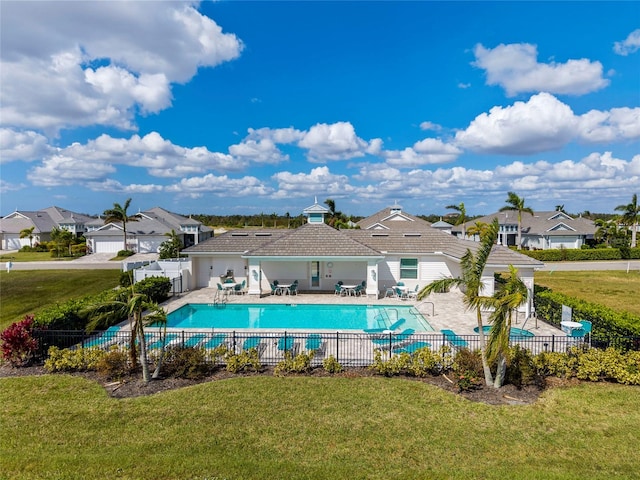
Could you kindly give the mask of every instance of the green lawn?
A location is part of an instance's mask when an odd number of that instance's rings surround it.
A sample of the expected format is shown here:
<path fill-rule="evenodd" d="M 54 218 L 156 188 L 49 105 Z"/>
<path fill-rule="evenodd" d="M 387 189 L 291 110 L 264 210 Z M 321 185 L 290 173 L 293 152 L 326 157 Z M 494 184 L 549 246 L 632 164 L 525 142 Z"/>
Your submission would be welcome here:
<path fill-rule="evenodd" d="M 587 301 L 601 304 L 618 311 L 627 311 L 636 315 L 640 315 L 640 303 L 639 299 L 640 285 L 640 271 L 631 271 L 627 273 L 623 271 L 583 271 L 579 272 L 567 271 L 540 271 L 535 273 L 535 284 L 548 287 L 557 292 Z"/>
<path fill-rule="evenodd" d="M 640 467 L 640 388 L 611 384 L 586 384 L 573 388 L 548 390 L 535 405 L 502 407 L 472 403 L 423 382 L 387 378 L 241 377 L 138 398 L 119 400 L 109 398 L 99 384 L 66 375 L 0 379 L 0 452 L 0 476 L 15 479 L 83 478 L 158 479 L 402 479 L 448 478 L 590 479 L 637 478 Z"/>
<path fill-rule="evenodd" d="M 65 261 L 74 260 L 74 257 L 62 257 L 58 258 L 52 257 L 50 252 L 15 252 L 13 253 L 0 255 L 0 262 L 12 261 L 13 262 L 22 262 L 45 261 Z"/>
<path fill-rule="evenodd" d="M 16 320 L 21 320 L 25 314 L 34 313 L 39 309 L 57 302 L 61 303 L 66 300 L 100 292 L 118 285 L 120 270 L 55 270 L 15 271 L 9 273 L 0 270 L 0 332 Z"/>

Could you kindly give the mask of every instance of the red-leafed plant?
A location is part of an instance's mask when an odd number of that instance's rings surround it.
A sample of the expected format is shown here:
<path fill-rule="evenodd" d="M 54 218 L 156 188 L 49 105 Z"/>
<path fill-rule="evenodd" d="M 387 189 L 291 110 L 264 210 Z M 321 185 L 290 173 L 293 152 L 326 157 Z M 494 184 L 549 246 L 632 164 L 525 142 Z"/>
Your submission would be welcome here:
<path fill-rule="evenodd" d="M 27 366 L 33 359 L 38 347 L 38 342 L 33 336 L 33 331 L 34 315 L 26 315 L 22 321 L 16 322 L 11 325 L 0 334 L 2 357 L 12 365 L 18 367 L 23 366 Z"/>

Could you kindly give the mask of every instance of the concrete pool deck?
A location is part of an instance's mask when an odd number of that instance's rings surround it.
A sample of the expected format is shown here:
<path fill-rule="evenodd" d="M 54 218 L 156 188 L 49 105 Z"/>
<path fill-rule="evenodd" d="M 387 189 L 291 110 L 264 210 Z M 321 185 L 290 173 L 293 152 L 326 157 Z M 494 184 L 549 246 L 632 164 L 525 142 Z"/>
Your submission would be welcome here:
<path fill-rule="evenodd" d="M 259 297 L 251 295 L 235 295 L 231 294 L 226 297 L 228 304 L 240 303 L 247 304 L 330 304 L 337 305 L 341 304 L 350 305 L 354 304 L 388 306 L 407 306 L 414 305 L 417 309 L 426 319 L 436 332 L 446 329 L 452 330 L 459 335 L 478 335 L 473 329 L 477 327 L 476 312 L 466 310 L 463 303 L 463 294 L 455 288 L 452 292 L 433 294 L 422 300 L 403 300 L 391 297 L 385 298 L 377 298 L 362 296 L 340 296 L 333 293 L 301 293 L 297 295 L 263 295 Z M 171 312 L 186 304 L 192 303 L 213 304 L 218 289 L 210 288 L 203 288 L 175 296 L 163 304 L 167 312 Z M 533 318 L 528 319 L 525 324 L 524 314 L 520 314 L 512 326 L 531 331 L 537 336 L 566 336 L 564 332 L 540 320 Z M 488 324 L 489 312 L 483 313 L 484 324 Z"/>

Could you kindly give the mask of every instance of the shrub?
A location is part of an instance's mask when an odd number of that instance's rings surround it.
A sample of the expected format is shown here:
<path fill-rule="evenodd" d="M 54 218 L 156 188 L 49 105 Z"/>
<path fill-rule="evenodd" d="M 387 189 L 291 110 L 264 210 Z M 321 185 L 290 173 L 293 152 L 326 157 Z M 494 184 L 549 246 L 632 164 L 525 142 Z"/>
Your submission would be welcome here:
<path fill-rule="evenodd" d="M 230 352 L 225 356 L 226 366 L 227 371 L 234 373 L 249 371 L 259 372 L 263 366 L 260 363 L 258 351 L 254 348 L 242 351 L 241 353 L 237 354 Z"/>
<path fill-rule="evenodd" d="M 333 355 L 331 355 L 323 360 L 323 366 L 324 370 L 328 373 L 333 374 L 339 373 L 343 371 L 343 367 Z"/>
<path fill-rule="evenodd" d="M 282 376 L 288 373 L 309 373 L 311 370 L 311 361 L 314 355 L 303 352 L 295 356 L 287 351 L 282 361 L 277 364 L 274 370 L 274 375 L 278 376 Z"/>
<path fill-rule="evenodd" d="M 483 380 L 481 376 L 474 372 L 470 371 L 464 371 L 464 372 L 456 374 L 456 385 L 458 388 L 459 392 L 467 392 L 479 389 L 481 389 L 483 384 Z"/>
<path fill-rule="evenodd" d="M 135 254 L 135 252 L 128 250 L 121 250 L 117 252 L 117 257 L 119 257 L 124 258 L 129 257 Z"/>
<path fill-rule="evenodd" d="M 72 350 L 70 349 L 60 349 L 55 346 L 51 346 L 48 351 L 48 357 L 44 364 L 45 369 L 51 373 L 56 372 L 91 371 L 96 370 L 100 361 L 107 353 L 103 350 L 95 348 L 79 349 Z"/>
<path fill-rule="evenodd" d="M 116 298 L 117 292 L 110 290 L 106 290 L 98 294 L 86 296 L 78 299 L 71 299 L 60 304 L 58 303 L 45 307 L 36 314 L 35 318 L 35 322 L 38 327 L 46 327 L 52 330 L 84 330 L 88 320 L 84 310 L 90 306 L 105 303 L 112 301 Z M 114 325 L 125 318 L 121 318 L 113 320 Z"/>
<path fill-rule="evenodd" d="M 17 367 L 29 365 L 33 359 L 38 348 L 38 341 L 33 337 L 34 319 L 33 315 L 26 315 L 23 320 L 12 324 L 0 334 L 0 340 L 2 343 L 2 357 L 12 365 Z"/>
<path fill-rule="evenodd" d="M 451 362 L 450 347 L 448 346 L 442 346 L 438 353 L 434 353 L 427 347 L 419 349 L 411 355 L 411 361 L 408 367 L 408 373 L 417 377 L 424 377 L 428 375 L 439 375 L 447 369 Z"/>
<path fill-rule="evenodd" d="M 117 346 L 113 346 L 98 362 L 96 368 L 98 373 L 110 380 L 119 379 L 131 373 L 130 365 L 128 359 L 129 355 L 126 350 L 120 350 Z"/>
<path fill-rule="evenodd" d="M 472 374 L 476 376 L 484 376 L 484 371 L 482 363 L 482 358 L 480 353 L 478 350 L 472 351 L 466 348 L 462 348 L 455 353 L 452 366 L 453 371 L 458 374 Z"/>
<path fill-rule="evenodd" d="M 151 302 L 160 303 L 164 302 L 168 297 L 169 292 L 171 289 L 171 281 L 165 277 L 148 277 L 135 284 L 136 291 L 147 296 Z"/>
<path fill-rule="evenodd" d="M 505 383 L 515 385 L 518 389 L 526 385 L 534 384 L 542 386 L 544 382 L 544 378 L 538 374 L 533 357 L 529 351 L 516 344 L 511 348 L 510 357 L 510 361 L 507 366 L 505 378 Z"/>
<path fill-rule="evenodd" d="M 369 368 L 380 375 L 389 376 L 394 376 L 402 374 L 406 374 L 411 363 L 411 355 L 407 353 L 402 353 L 398 355 L 392 355 L 389 359 L 384 359 L 381 350 L 377 349 L 374 354 L 374 361 Z"/>
<path fill-rule="evenodd" d="M 200 379 L 205 377 L 209 373 L 209 368 L 206 363 L 206 356 L 204 348 L 176 346 L 165 349 L 164 357 L 163 368 L 166 375 L 179 378 L 194 379 Z"/>
<path fill-rule="evenodd" d="M 124 288 L 129 287 L 131 286 L 133 279 L 132 280 L 133 275 L 133 271 L 128 271 L 124 272 L 120 273 L 119 281 L 119 285 Z"/>

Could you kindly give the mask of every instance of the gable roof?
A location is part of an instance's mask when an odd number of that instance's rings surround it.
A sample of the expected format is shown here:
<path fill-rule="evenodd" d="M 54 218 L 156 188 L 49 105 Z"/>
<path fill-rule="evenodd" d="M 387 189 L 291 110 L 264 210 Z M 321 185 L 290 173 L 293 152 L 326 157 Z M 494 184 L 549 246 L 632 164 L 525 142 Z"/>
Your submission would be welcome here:
<path fill-rule="evenodd" d="M 357 222 L 357 226 L 364 230 L 373 229 L 403 229 L 419 228 L 431 225 L 430 223 L 420 218 L 402 211 L 400 206 L 395 205 L 386 208 L 376 213 Z"/>
<path fill-rule="evenodd" d="M 595 223 L 588 219 L 581 217 L 572 217 L 564 212 L 554 211 L 541 211 L 534 212 L 534 216 L 528 213 L 522 213 L 522 233 L 526 235 L 593 235 L 596 230 Z M 506 210 L 475 219 L 464 224 L 467 229 L 477 222 L 490 223 L 497 217 L 500 225 L 517 225 L 517 211 L 513 210 Z M 453 228 L 453 232 L 462 232 L 462 226 L 460 225 Z"/>
<path fill-rule="evenodd" d="M 34 233 L 50 233 L 54 228 L 58 227 L 62 224 L 87 224 L 93 219 L 89 216 L 53 206 L 37 211 L 16 211 L 0 219 L 0 230 L 4 233 L 19 233 L 23 230 L 29 228 L 34 227 Z"/>

